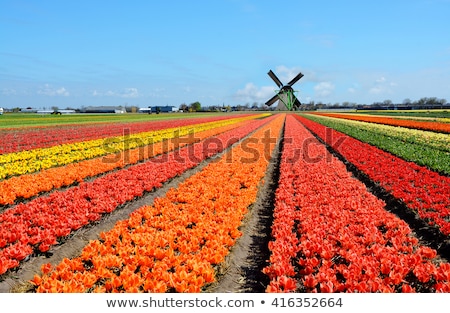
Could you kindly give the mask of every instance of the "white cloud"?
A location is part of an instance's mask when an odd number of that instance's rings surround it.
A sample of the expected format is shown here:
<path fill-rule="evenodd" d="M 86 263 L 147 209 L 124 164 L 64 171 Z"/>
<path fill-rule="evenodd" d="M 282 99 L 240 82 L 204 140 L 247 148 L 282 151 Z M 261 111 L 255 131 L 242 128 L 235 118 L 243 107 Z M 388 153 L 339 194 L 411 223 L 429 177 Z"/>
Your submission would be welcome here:
<path fill-rule="evenodd" d="M 384 76 L 380 76 L 382 77 L 375 79 L 373 86 L 369 89 L 369 93 L 372 94 L 378 95 L 387 94 L 391 94 L 393 90 L 392 91 L 392 87 L 395 87 L 397 84 L 394 82 L 388 81 Z"/>
<path fill-rule="evenodd" d="M 140 96 L 140 95 L 137 88 L 131 87 L 133 88 L 126 88 L 122 90 L 114 91 L 109 90 L 105 92 L 100 92 L 96 90 L 93 91 L 92 95 L 95 96 L 108 96 L 112 97 L 131 98 L 136 98 Z"/>
<path fill-rule="evenodd" d="M 56 88 L 48 84 L 46 84 L 38 90 L 37 93 L 41 95 L 52 96 L 69 96 L 70 94 L 64 87 Z"/>
<path fill-rule="evenodd" d="M 121 97 L 126 98 L 135 98 L 139 96 L 139 93 L 137 88 L 126 88 L 120 95 Z"/>
<path fill-rule="evenodd" d="M 333 90 L 334 92 L 335 86 L 330 82 L 322 82 L 314 86 L 314 89 L 316 96 L 321 97 L 327 97 L 332 94 Z"/>
<path fill-rule="evenodd" d="M 323 48 L 332 48 L 335 46 L 335 42 L 340 38 L 335 35 L 331 34 L 315 34 L 317 35 L 313 35 L 303 36 L 303 37 L 307 42 Z"/>
<path fill-rule="evenodd" d="M 375 86 L 369 89 L 369 93 L 374 94 L 380 94 L 384 93 L 385 90 L 383 86 Z"/>
<path fill-rule="evenodd" d="M 1 92 L 2 95 L 9 96 L 16 95 L 18 94 L 17 90 L 9 88 L 3 88 Z"/>
<path fill-rule="evenodd" d="M 247 83 L 244 88 L 237 91 L 235 95 L 235 98 L 241 101 L 250 102 L 265 102 L 275 95 L 276 93 L 275 87 L 269 86 L 258 87 L 252 83 Z"/>

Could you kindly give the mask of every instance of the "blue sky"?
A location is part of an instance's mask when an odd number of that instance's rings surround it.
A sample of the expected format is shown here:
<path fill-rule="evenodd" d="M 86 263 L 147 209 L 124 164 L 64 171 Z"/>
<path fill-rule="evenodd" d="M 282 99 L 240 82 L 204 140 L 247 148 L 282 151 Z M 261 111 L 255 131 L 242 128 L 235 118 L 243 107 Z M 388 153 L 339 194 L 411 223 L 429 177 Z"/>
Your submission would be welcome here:
<path fill-rule="evenodd" d="M 198 101 L 204 106 L 263 103 L 274 95 L 277 87 L 267 74 L 271 68 L 284 84 L 300 71 L 305 75 L 294 87 L 301 102 L 341 103 L 345 101 L 370 104 L 374 102 L 388 100 L 399 103 L 408 98 L 414 101 L 424 97 L 450 98 L 450 0 L 305 1 L 227 0 L 205 1 L 185 0 L 157 1 L 79 0 L 75 1 L 17 0 L 0 0 L 0 105 L 7 108 L 32 106 L 36 108 L 75 107 L 94 105 L 135 105 L 141 107 L 152 105 L 178 105 Z"/>

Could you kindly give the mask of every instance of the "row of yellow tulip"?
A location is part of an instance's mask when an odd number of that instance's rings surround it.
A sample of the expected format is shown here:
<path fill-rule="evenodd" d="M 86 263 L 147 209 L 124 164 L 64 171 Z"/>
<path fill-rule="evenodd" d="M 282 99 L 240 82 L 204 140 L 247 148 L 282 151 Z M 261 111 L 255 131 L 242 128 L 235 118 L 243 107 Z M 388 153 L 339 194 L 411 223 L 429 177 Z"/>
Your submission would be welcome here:
<path fill-rule="evenodd" d="M 450 151 L 450 135 L 448 134 L 422 130 L 406 128 L 397 126 L 392 126 L 345 119 L 339 119 L 334 117 L 319 115 L 314 115 L 317 119 L 328 120 L 335 120 L 342 124 L 344 124 L 362 130 L 370 131 L 371 133 L 375 133 L 386 136 L 395 138 L 407 142 L 419 144 L 443 151 Z"/>
<path fill-rule="evenodd" d="M 125 134 L 121 136 L 60 145 L 47 148 L 43 148 L 0 155 L 0 179 L 29 173 L 33 173 L 41 170 L 94 158 L 152 144 L 158 142 L 180 136 L 185 136 L 191 133 L 210 129 L 238 122 L 244 120 L 262 117 L 262 115 L 252 115 L 252 116 L 199 124 L 182 127 L 172 127 L 156 131 L 133 134 Z"/>
<path fill-rule="evenodd" d="M 393 116 L 385 115 L 392 118 L 399 119 L 413 120 L 420 121 L 432 121 L 442 123 L 450 123 L 450 118 L 440 117 L 433 117 L 419 116 L 397 115 Z M 375 116 L 371 114 L 357 113 L 352 113 L 353 116 Z"/>
<path fill-rule="evenodd" d="M 13 177 L 0 181 L 0 205 L 14 204 L 18 198 L 27 199 L 37 195 L 43 192 L 47 192 L 57 188 L 66 187 L 90 177 L 94 177 L 119 168 L 138 163 L 163 153 L 203 140 L 207 138 L 238 127 L 249 121 L 236 121 L 236 123 L 226 125 L 202 131 L 196 131 L 194 136 L 190 135 L 167 141 L 157 143 L 143 147 L 128 150 L 121 155 L 117 154 L 110 154 L 105 156 L 73 163 L 66 165 L 42 170 L 37 173 L 27 174 Z"/>

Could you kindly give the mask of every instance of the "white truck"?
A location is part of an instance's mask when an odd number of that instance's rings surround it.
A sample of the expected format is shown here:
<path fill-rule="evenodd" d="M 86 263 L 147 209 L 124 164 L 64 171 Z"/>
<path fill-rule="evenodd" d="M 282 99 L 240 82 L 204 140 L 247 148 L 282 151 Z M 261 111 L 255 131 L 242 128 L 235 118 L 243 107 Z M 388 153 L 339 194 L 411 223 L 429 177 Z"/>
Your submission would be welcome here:
<path fill-rule="evenodd" d="M 0 107 L 0 115 L 2 115 L 4 111 L 2 107 Z"/>

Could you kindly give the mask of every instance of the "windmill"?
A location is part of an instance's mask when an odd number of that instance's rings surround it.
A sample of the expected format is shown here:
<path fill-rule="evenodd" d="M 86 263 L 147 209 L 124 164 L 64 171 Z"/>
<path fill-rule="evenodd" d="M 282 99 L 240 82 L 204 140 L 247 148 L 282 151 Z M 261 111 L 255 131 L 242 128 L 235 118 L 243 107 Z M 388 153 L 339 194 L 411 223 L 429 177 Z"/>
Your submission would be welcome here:
<path fill-rule="evenodd" d="M 296 110 L 301 106 L 301 104 L 294 94 L 295 92 L 292 85 L 304 76 L 302 73 L 297 74 L 287 85 L 283 85 L 276 75 L 270 70 L 268 74 L 280 89 L 278 90 L 277 94 L 270 99 L 265 103 L 268 107 L 274 103 L 279 100 L 278 105 L 283 104 L 289 111 Z"/>

